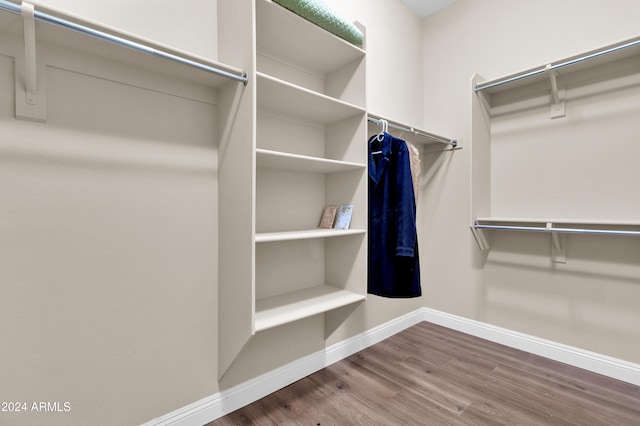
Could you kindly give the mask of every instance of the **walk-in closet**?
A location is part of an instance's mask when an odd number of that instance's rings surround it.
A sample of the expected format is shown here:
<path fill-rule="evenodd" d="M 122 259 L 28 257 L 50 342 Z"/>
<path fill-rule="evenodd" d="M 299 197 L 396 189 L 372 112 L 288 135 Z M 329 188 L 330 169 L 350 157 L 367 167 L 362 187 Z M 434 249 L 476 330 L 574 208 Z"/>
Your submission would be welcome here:
<path fill-rule="evenodd" d="M 389 0 L 196 0 L 188 3 L 163 0 L 0 0 L 0 409 L 0 425 L 37 425 L 420 424 L 603 424 L 634 424 L 640 414 L 640 200 L 637 195 L 640 122 L 640 5 L 637 1 Z"/>

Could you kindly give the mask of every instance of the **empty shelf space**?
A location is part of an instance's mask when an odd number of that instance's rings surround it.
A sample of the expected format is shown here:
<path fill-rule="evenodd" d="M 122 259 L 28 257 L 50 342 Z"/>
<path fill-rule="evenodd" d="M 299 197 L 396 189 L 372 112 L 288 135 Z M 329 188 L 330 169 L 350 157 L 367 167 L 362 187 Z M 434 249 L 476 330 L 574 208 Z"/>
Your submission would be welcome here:
<path fill-rule="evenodd" d="M 356 293 L 330 286 L 324 285 L 262 299 L 256 300 L 255 328 L 256 332 L 299 320 L 305 318 L 365 300 L 366 295 Z"/>
<path fill-rule="evenodd" d="M 364 169 L 367 165 L 357 163 L 340 161 L 287 153 L 262 149 L 256 149 L 257 162 L 257 166 L 261 168 L 270 168 L 289 171 L 315 173 L 333 173 L 359 169 Z"/>
<path fill-rule="evenodd" d="M 349 229 L 345 230 L 337 229 L 312 229 L 310 230 L 290 231 L 262 233 L 257 233 L 255 237 L 255 242 L 258 243 L 282 241 L 307 239 L 339 237 L 353 235 L 363 234 L 367 231 L 363 229 Z"/>
<path fill-rule="evenodd" d="M 298 66 L 302 68 L 309 69 L 324 73 L 329 73 L 365 56 L 364 51 L 281 6 L 266 0 L 258 0 L 257 5 L 257 48 L 260 53 Z"/>
<path fill-rule="evenodd" d="M 257 73 L 257 85 L 258 107 L 280 114 L 303 119 L 323 125 L 331 124 L 361 114 L 366 114 L 364 109 L 336 99 L 284 81 L 262 73 Z"/>

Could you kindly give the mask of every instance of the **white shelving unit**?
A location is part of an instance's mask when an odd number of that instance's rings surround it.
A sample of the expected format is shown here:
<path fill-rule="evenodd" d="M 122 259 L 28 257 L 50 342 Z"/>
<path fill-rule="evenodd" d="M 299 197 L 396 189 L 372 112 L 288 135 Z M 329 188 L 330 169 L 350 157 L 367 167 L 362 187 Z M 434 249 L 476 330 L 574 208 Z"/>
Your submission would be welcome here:
<path fill-rule="evenodd" d="M 335 269 L 326 250 L 353 251 L 352 245 L 327 244 L 325 240 L 332 237 L 354 238 L 363 242 L 366 231 L 366 158 L 364 154 L 362 125 L 366 112 L 364 105 L 364 51 L 352 45 L 270 1 L 257 1 L 257 105 L 258 111 L 257 142 L 257 200 L 256 245 L 277 242 L 284 246 L 280 257 L 278 250 L 258 248 L 256 254 L 256 331 L 275 324 L 280 325 L 365 299 L 364 274 L 358 275 L 362 282 L 351 281 L 327 282 L 326 269 Z M 326 204 L 355 204 L 351 230 L 316 230 L 323 209 Z M 277 263 L 285 276 L 294 276 L 300 267 L 311 275 L 301 280 L 308 284 L 285 285 L 286 291 L 268 297 L 279 284 L 262 271 Z M 297 264 L 289 265 L 289 246 L 296 247 L 301 240 L 317 254 L 317 258 L 298 259 Z M 281 142 L 290 126 L 293 137 L 273 150 L 274 141 Z M 275 321 L 270 313 L 277 305 Z M 361 243 L 355 253 L 365 249 Z M 303 155 L 298 152 L 312 152 L 314 155 Z M 345 186 L 353 189 L 344 192 Z M 315 265 L 303 265 L 311 261 Z"/>
<path fill-rule="evenodd" d="M 470 226 L 481 250 L 490 248 L 486 231 L 513 231 L 546 232 L 551 235 L 552 259 L 556 262 L 565 262 L 564 249 L 568 234 L 606 235 L 639 235 L 640 223 L 635 219 L 636 199 L 627 195 L 635 192 L 635 183 L 640 179 L 633 161 L 635 146 L 629 143 L 640 130 L 637 119 L 637 101 L 640 94 L 640 38 L 635 38 L 504 77 L 486 81 L 478 75 L 472 79 L 472 153 Z M 603 174 L 598 172 L 603 163 L 619 165 Z M 606 111 L 616 111 L 614 119 Z M 508 181 L 504 176 L 513 176 Z"/>
<path fill-rule="evenodd" d="M 220 267 L 226 277 L 220 281 L 220 357 L 219 374 L 223 375 L 252 336 L 259 332 L 366 300 L 367 171 L 365 88 L 365 51 L 339 38 L 279 5 L 267 0 L 255 0 L 256 43 L 254 124 L 255 136 L 240 167 L 245 170 L 250 167 L 252 200 L 244 199 L 235 206 L 251 214 L 250 224 L 245 217 L 245 229 L 229 244 L 243 248 L 240 254 L 252 267 L 243 276 L 237 259 L 229 259 L 229 263 L 221 263 Z M 323 209 L 328 204 L 351 204 L 355 207 L 349 230 L 317 229 Z M 222 328 L 237 321 L 244 325 L 232 335 Z"/>

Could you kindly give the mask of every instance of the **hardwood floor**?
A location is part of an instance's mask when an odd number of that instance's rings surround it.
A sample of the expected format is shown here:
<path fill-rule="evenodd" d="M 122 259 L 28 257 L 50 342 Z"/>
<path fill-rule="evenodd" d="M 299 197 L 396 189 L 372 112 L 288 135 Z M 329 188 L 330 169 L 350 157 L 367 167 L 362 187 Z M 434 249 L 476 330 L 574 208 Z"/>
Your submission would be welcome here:
<path fill-rule="evenodd" d="M 209 426 L 242 425 L 467 425 L 551 425 L 609 426 L 640 425 L 640 387 L 487 341 L 429 323 L 423 322 L 375 345 L 334 364 L 266 397 L 209 424 Z"/>

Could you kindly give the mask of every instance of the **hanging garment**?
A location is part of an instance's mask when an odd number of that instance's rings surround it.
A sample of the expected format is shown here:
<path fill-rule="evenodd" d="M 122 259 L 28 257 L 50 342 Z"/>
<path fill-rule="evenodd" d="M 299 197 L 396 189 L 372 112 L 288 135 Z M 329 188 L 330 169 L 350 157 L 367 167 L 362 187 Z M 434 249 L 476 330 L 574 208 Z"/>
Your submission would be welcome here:
<path fill-rule="evenodd" d="M 380 296 L 398 298 L 417 297 L 421 295 L 420 276 L 416 222 L 416 208 L 408 147 L 403 140 L 384 132 L 384 137 L 381 142 L 375 139 L 377 135 L 369 139 L 369 232 L 368 292 Z"/>

